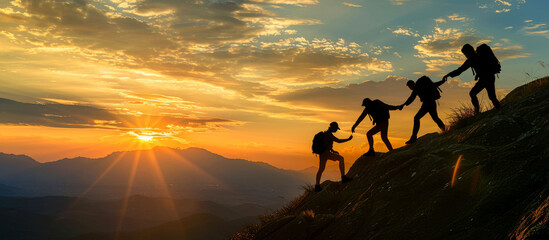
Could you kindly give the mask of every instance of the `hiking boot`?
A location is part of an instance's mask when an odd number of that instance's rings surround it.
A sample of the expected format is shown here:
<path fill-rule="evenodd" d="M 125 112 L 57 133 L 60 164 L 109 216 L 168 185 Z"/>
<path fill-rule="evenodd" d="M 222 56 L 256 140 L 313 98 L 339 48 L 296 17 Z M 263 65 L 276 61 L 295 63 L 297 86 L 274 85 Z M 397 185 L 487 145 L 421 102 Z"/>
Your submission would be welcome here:
<path fill-rule="evenodd" d="M 417 137 L 413 137 L 415 136 L 411 137 L 406 143 L 405 141 L 406 144 L 410 144 L 414 143 L 417 139 Z"/>
<path fill-rule="evenodd" d="M 375 152 L 374 149 L 370 149 L 369 151 L 362 155 L 365 156 L 375 156 Z"/>
<path fill-rule="evenodd" d="M 343 176 L 342 177 L 342 181 L 340 182 L 345 183 L 346 183 L 353 180 L 352 178 L 348 177 L 345 175 Z"/>
<path fill-rule="evenodd" d="M 319 185 L 315 185 L 315 192 L 319 192 L 322 191 L 322 187 Z"/>

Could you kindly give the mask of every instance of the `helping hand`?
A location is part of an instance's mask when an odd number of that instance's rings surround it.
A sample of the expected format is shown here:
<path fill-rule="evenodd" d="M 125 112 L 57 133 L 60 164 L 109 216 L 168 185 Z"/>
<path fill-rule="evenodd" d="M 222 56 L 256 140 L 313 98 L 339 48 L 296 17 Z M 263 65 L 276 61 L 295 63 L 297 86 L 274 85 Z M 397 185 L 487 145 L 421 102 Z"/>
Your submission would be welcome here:
<path fill-rule="evenodd" d="M 404 106 L 404 105 L 401 105 L 397 107 L 399 108 L 397 109 L 402 110 Z"/>
<path fill-rule="evenodd" d="M 350 140 L 353 138 L 353 135 L 352 135 L 347 139 Z"/>
<path fill-rule="evenodd" d="M 446 82 L 448 77 L 449 77 L 449 75 L 445 75 L 442 80 L 445 82 Z"/>
<path fill-rule="evenodd" d="M 353 126 L 351 130 L 352 130 L 352 133 L 356 132 L 355 131 L 355 126 Z"/>

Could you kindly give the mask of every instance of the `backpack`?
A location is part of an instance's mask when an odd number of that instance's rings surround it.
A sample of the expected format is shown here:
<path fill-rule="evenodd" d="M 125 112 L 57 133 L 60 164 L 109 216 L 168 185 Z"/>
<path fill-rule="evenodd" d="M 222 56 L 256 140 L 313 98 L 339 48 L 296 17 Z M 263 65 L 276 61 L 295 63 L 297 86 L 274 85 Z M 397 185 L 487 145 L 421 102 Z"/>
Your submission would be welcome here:
<path fill-rule="evenodd" d="M 477 47 L 476 52 L 478 59 L 479 64 L 482 69 L 482 72 L 484 72 L 488 74 L 497 74 L 501 72 L 501 66 L 499 61 L 495 55 L 494 54 L 491 48 L 486 44 L 481 44 L 481 45 Z"/>
<path fill-rule="evenodd" d="M 314 136 L 312 146 L 312 152 L 315 154 L 319 154 L 323 153 L 326 149 L 325 142 L 325 132 L 321 131 Z"/>
<path fill-rule="evenodd" d="M 380 100 L 374 100 L 367 106 L 367 112 L 374 124 L 377 122 L 387 120 L 390 118 L 389 111 L 385 106 Z"/>
<path fill-rule="evenodd" d="M 417 80 L 416 82 L 415 89 L 416 87 L 418 92 L 417 92 L 419 97 L 422 102 L 428 100 L 436 100 L 440 99 L 441 95 L 440 96 L 441 89 L 436 86 L 430 78 L 426 76 L 423 76 Z"/>

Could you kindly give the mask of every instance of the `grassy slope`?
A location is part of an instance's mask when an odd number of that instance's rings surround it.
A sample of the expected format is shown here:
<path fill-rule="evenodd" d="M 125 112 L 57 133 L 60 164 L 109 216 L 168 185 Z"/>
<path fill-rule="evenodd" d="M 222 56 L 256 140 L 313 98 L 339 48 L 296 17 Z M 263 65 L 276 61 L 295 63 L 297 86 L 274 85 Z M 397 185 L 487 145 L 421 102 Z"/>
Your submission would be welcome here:
<path fill-rule="evenodd" d="M 488 111 L 472 118 L 462 127 L 443 134 L 429 134 L 421 138 L 414 144 L 380 156 L 359 158 L 348 173 L 356 179 L 344 186 L 340 183 L 327 181 L 323 183 L 324 190 L 319 193 L 308 191 L 281 210 L 263 218 L 263 224 L 248 227 L 232 237 L 236 239 L 460 239 L 548 239 L 549 199 L 548 171 L 549 163 L 549 78 L 543 78 L 516 89 L 506 96 L 501 109 Z M 451 181 L 456 162 L 461 154 L 462 158 L 453 187 Z"/>

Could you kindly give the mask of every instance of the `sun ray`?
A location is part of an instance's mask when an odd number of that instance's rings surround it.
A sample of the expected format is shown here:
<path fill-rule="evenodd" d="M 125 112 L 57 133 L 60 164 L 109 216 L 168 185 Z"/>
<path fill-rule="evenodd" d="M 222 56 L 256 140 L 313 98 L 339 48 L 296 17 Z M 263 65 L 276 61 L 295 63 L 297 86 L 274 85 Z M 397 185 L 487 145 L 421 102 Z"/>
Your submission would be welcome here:
<path fill-rule="evenodd" d="M 84 197 L 86 195 L 102 180 L 104 176 L 105 176 L 110 172 L 113 167 L 117 165 L 120 160 L 128 153 L 128 150 L 132 148 L 135 144 L 132 144 L 126 151 L 122 151 L 118 157 L 102 172 L 92 184 L 90 184 L 86 190 L 78 196 L 76 198 L 68 207 L 63 210 L 61 214 L 58 215 L 61 216 L 54 221 L 56 221 L 60 219 L 65 214 L 76 206 Z"/>
<path fill-rule="evenodd" d="M 125 217 L 129 201 L 130 196 L 133 186 L 139 162 L 141 156 L 141 151 L 136 151 L 135 154 L 133 161 L 132 169 L 131 169 L 127 188 L 123 202 L 118 223 L 117 228 L 115 232 L 115 238 L 113 239 L 118 239 L 120 232 L 121 234 L 123 224 Z"/>
<path fill-rule="evenodd" d="M 152 166 L 153 171 L 157 174 L 156 175 L 157 179 L 160 184 L 161 188 L 164 192 L 164 193 L 168 198 L 168 207 L 172 210 L 175 215 L 176 219 L 179 219 L 180 217 L 179 213 L 175 204 L 168 186 L 166 182 L 165 178 L 159 165 L 158 160 L 154 152 L 154 150 L 149 150 L 151 151 L 147 151 L 147 152 L 149 156 L 149 162 Z"/>
<path fill-rule="evenodd" d="M 199 173 L 204 176 L 209 180 L 215 183 L 216 184 L 223 185 L 223 183 L 218 179 L 213 176 L 209 173 L 203 170 L 194 164 L 190 161 L 189 161 L 184 157 L 174 151 L 173 149 L 169 148 L 161 148 L 163 149 L 169 154 L 175 158 L 176 159 L 183 161 L 187 166 L 188 167 L 192 168 L 192 170 Z"/>

